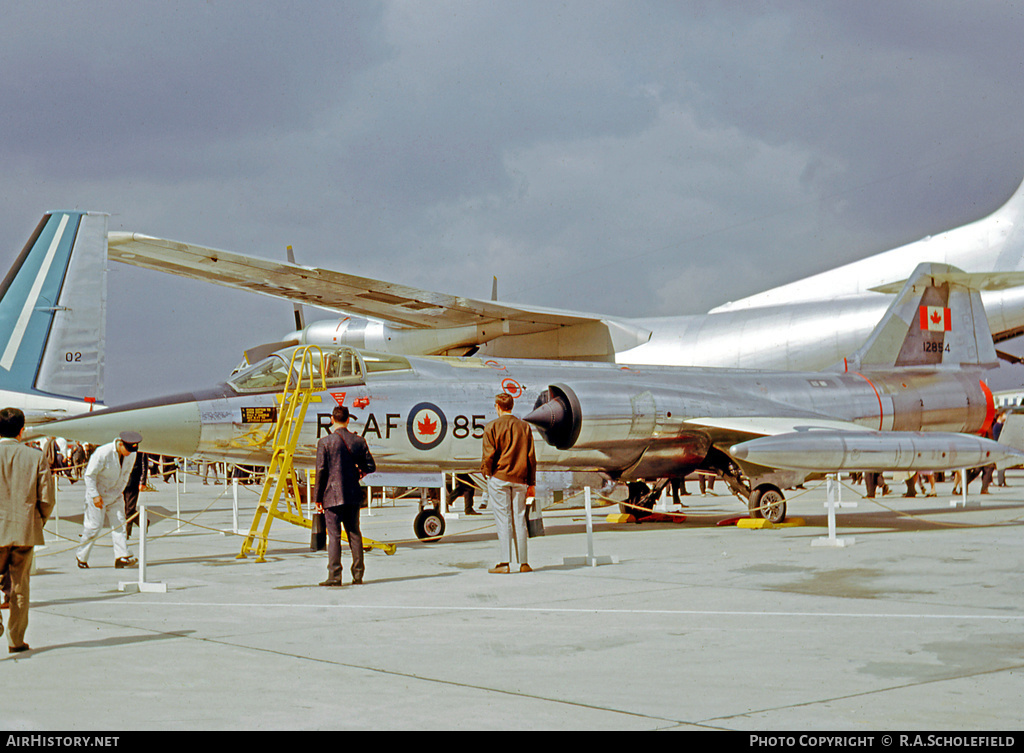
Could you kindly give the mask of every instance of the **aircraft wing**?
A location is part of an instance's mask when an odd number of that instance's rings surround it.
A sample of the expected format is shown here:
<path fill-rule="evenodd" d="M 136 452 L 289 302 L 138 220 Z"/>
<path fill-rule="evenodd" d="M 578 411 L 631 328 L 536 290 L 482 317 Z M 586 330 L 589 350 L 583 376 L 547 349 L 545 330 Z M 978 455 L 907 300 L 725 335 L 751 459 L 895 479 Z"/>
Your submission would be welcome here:
<path fill-rule="evenodd" d="M 993 272 L 971 273 L 956 271 L 952 272 L 938 273 L 933 276 L 936 282 L 940 284 L 946 282 L 958 284 L 977 290 L 988 291 L 1006 290 L 1015 287 L 1024 286 L 1024 272 Z M 904 279 L 869 288 L 875 292 L 889 294 L 899 294 L 908 280 Z"/>
<path fill-rule="evenodd" d="M 710 429 L 713 434 L 740 436 L 772 436 L 786 433 L 821 430 L 862 432 L 871 430 L 851 422 L 825 418 L 818 418 L 811 416 L 787 417 L 757 416 L 746 417 L 740 416 L 715 416 L 688 419 L 685 423 Z"/>
<path fill-rule="evenodd" d="M 505 334 L 526 334 L 600 322 L 609 326 L 617 350 L 646 342 L 651 333 L 624 322 L 612 321 L 598 315 L 480 300 L 440 293 L 329 270 L 275 261 L 128 232 L 110 232 L 108 238 L 108 257 L 123 263 L 354 315 L 380 320 L 413 329 L 442 329 L 502 322 Z"/>

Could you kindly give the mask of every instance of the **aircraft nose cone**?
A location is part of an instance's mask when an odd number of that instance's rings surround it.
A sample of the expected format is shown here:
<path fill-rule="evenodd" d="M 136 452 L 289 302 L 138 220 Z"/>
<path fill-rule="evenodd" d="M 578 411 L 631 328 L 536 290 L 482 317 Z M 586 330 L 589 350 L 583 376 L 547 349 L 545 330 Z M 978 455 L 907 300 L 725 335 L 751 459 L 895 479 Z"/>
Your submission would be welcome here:
<path fill-rule="evenodd" d="M 55 436 L 95 444 L 104 444 L 110 442 L 122 432 L 127 430 L 139 432 L 143 437 L 138 450 L 148 453 L 184 457 L 194 455 L 198 449 L 201 432 L 201 424 L 198 403 L 191 400 L 186 402 L 157 403 L 108 409 L 78 417 L 40 425 L 34 428 L 30 436 Z"/>

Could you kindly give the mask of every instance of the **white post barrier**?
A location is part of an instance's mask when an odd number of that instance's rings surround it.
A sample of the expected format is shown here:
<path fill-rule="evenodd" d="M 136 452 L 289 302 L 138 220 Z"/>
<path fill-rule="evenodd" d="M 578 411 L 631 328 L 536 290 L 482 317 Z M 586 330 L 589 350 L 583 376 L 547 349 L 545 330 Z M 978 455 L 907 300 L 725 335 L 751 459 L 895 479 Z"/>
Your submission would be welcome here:
<path fill-rule="evenodd" d="M 443 522 L 448 512 L 448 492 L 446 476 L 444 472 L 440 472 L 439 504 L 439 513 Z M 458 514 L 451 516 L 458 519 Z"/>
<path fill-rule="evenodd" d="M 308 468 L 305 470 L 306 482 L 306 501 L 305 516 L 308 520 L 312 518 L 314 503 L 315 491 L 313 487 L 312 476 L 313 470 Z"/>
<path fill-rule="evenodd" d="M 589 486 L 584 488 L 584 495 L 586 515 L 587 546 L 588 550 L 587 556 L 583 557 L 567 557 L 563 558 L 563 565 L 588 565 L 593 567 L 602 564 L 618 564 L 618 558 L 610 556 L 594 556 L 591 495 L 591 489 Z"/>
<path fill-rule="evenodd" d="M 176 495 L 176 516 L 177 526 L 172 533 L 178 534 L 182 529 L 181 518 L 180 497 Z M 182 492 L 187 493 L 185 490 L 185 479 L 187 475 L 187 458 L 182 458 L 181 466 L 186 471 L 182 476 L 183 480 L 182 487 Z"/>
<path fill-rule="evenodd" d="M 955 499 L 950 500 L 950 507 L 962 506 L 966 508 L 968 504 L 967 491 L 967 469 L 960 469 L 961 493 L 961 497 L 959 500 Z M 977 504 L 980 508 L 980 499 L 972 504 Z"/>
<path fill-rule="evenodd" d="M 858 506 L 856 502 L 842 503 L 841 498 L 839 474 L 828 474 L 826 483 L 827 489 L 827 501 L 825 506 L 828 510 L 828 537 L 820 537 L 812 541 L 812 546 L 822 546 L 845 547 L 855 543 L 854 537 L 848 537 L 836 538 L 836 531 L 835 512 L 837 508 Z"/>
<path fill-rule="evenodd" d="M 240 534 L 238 522 L 238 478 L 232 478 L 233 492 L 233 533 Z"/>
<path fill-rule="evenodd" d="M 146 564 L 146 539 L 148 531 L 148 524 L 145 505 L 140 502 L 138 506 L 139 515 L 138 526 L 140 533 L 138 571 L 138 582 L 119 582 L 118 591 L 162 593 L 166 593 L 167 589 L 166 584 L 158 582 L 154 583 L 147 582 L 145 578 Z"/>

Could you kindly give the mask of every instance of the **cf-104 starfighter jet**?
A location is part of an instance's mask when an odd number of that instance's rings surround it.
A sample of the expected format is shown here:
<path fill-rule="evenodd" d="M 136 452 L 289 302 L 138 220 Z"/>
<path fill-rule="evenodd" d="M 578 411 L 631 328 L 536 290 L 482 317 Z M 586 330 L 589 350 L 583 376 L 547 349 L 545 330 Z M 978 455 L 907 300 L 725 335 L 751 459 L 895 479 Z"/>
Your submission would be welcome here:
<path fill-rule="evenodd" d="M 504 391 L 517 398 L 517 413 L 536 428 L 538 468 L 543 471 L 597 471 L 614 481 L 676 479 L 698 469 L 719 472 L 755 513 L 780 521 L 786 513 L 782 489 L 816 474 L 836 471 L 970 468 L 1002 460 L 1024 458 L 1023 453 L 979 436 L 994 419 L 994 400 L 983 378 L 998 360 L 974 277 L 943 264 L 922 264 L 915 271 L 864 346 L 829 372 L 790 372 L 547 361 L 494 358 L 415 357 L 359 351 L 348 347 L 324 348 L 321 361 L 326 384 L 308 410 L 294 460 L 296 467 L 313 466 L 317 438 L 328 430 L 331 407 L 341 403 L 354 410 L 353 428 L 367 440 L 380 471 L 466 471 L 478 468 L 484 424 L 494 417 L 494 395 Z M 244 369 L 213 389 L 115 408 L 46 425 L 45 433 L 100 443 L 126 429 L 141 431 L 148 452 L 265 465 L 270 461 L 270 436 L 281 393 L 289 380 L 289 351 L 281 351 Z"/>

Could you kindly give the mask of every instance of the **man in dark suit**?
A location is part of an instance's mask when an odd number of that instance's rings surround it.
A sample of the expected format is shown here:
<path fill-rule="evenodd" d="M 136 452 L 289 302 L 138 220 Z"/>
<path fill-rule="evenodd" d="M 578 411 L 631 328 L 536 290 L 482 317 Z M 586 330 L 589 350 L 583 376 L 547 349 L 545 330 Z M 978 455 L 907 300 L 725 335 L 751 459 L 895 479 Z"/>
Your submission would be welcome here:
<path fill-rule="evenodd" d="M 318 441 L 316 467 L 315 500 L 317 512 L 324 512 L 328 539 L 328 577 L 320 586 L 342 586 L 342 576 L 340 530 L 343 525 L 353 560 L 351 570 L 354 584 L 361 584 L 364 572 L 363 547 L 359 519 L 364 492 L 359 482 L 362 477 L 375 471 L 375 463 L 364 439 L 347 429 L 351 417 L 347 407 L 337 405 L 332 412 L 331 433 Z"/>
<path fill-rule="evenodd" d="M 20 440 L 25 424 L 24 412 L 16 408 L 0 409 L 0 540 L 0 572 L 9 570 L 11 578 L 10 621 L 8 628 L 9 653 L 14 653 L 29 650 L 23 638 L 27 627 L 30 595 L 29 582 L 34 546 L 44 544 L 43 527 L 55 507 L 55 489 L 50 469 L 43 453 L 21 444 Z"/>

